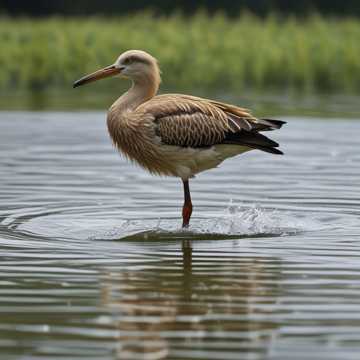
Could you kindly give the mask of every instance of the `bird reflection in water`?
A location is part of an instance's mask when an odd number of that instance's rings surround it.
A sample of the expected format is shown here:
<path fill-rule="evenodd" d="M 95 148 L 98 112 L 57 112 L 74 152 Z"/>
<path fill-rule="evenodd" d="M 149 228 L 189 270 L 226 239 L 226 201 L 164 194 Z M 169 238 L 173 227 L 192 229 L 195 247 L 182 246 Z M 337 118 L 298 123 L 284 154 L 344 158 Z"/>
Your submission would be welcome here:
<path fill-rule="evenodd" d="M 279 290 L 278 285 L 280 270 L 278 260 L 253 256 L 234 256 L 228 252 L 224 254 L 196 251 L 195 260 L 191 240 L 182 240 L 182 261 L 178 261 L 178 253 L 160 253 L 161 258 L 158 263 L 146 263 L 142 266 L 137 265 L 135 269 L 105 272 L 102 284 L 102 301 L 104 306 L 110 309 L 113 325 L 118 331 L 117 359 L 164 359 L 170 356 L 178 358 L 206 358 L 205 348 L 227 353 L 231 357 L 238 358 L 239 353 L 259 355 L 269 350 L 277 325 L 267 319 L 267 313 L 273 310 Z"/>

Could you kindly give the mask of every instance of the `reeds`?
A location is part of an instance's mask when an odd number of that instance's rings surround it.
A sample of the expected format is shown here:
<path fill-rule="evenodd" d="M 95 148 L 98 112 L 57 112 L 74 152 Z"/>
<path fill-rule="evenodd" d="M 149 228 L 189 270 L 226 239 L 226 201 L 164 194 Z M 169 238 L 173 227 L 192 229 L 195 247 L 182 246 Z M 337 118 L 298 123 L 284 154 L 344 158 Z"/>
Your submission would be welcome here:
<path fill-rule="evenodd" d="M 227 92 L 253 90 L 296 90 L 300 92 L 360 92 L 360 21 L 353 19 L 327 19 L 317 16 L 300 20 L 292 18 L 279 18 L 275 14 L 262 20 L 247 13 L 236 19 L 230 19 L 220 14 L 211 17 L 202 12 L 188 18 L 180 15 L 168 17 L 154 17 L 147 12 L 123 17 L 110 18 L 75 18 L 23 19 L 1 18 L 0 23 L 0 91 L 10 91 L 20 89 L 39 90 L 68 87 L 76 79 L 85 74 L 110 63 L 123 51 L 129 49 L 144 49 L 159 59 L 163 73 L 164 88 L 181 90 L 197 88 L 204 91 L 222 91 Z M 97 88 L 106 89 L 114 86 L 115 82 L 105 81 Z"/>

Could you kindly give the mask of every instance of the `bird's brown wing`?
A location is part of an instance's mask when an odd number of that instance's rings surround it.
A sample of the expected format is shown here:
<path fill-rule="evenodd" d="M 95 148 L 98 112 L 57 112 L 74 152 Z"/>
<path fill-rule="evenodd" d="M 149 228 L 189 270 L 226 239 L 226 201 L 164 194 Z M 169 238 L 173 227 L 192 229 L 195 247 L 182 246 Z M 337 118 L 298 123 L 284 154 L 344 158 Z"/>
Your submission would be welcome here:
<path fill-rule="evenodd" d="M 175 94 L 161 95 L 155 97 L 138 107 L 136 111 L 143 111 L 152 115 L 155 126 L 156 134 L 160 137 L 162 142 L 169 145 L 174 145 L 186 147 L 196 147 L 209 146 L 223 141 L 226 132 L 230 130 L 226 114 L 222 110 L 207 102 L 199 101 L 189 97 Z"/>
<path fill-rule="evenodd" d="M 247 110 L 232 105 L 191 96 L 178 94 L 166 94 L 157 96 L 139 106 L 136 111 L 149 113 L 153 116 L 156 134 L 160 137 L 162 142 L 169 145 L 174 145 L 186 147 L 200 147 L 209 146 L 226 142 L 228 137 L 231 136 L 231 144 L 237 139 L 237 143 L 241 145 L 241 138 L 247 139 L 252 138 L 252 134 L 256 137 L 266 138 L 257 132 L 271 127 L 276 128 L 276 124 L 272 123 L 268 120 L 268 125 L 252 116 Z M 272 146 L 277 143 L 272 142 Z"/>

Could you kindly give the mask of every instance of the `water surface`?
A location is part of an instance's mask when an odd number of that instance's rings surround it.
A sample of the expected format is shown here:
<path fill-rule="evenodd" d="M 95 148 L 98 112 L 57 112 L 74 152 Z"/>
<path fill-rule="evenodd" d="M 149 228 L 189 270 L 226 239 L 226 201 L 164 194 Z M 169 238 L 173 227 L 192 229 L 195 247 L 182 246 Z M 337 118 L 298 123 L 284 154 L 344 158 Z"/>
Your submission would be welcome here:
<path fill-rule="evenodd" d="M 270 135 L 280 143 L 286 155 L 281 157 L 255 151 L 227 161 L 219 168 L 200 175 L 191 182 L 194 206 L 192 225 L 188 231 L 181 231 L 182 188 L 179 180 L 153 177 L 122 159 L 114 150 L 106 133 L 105 114 L 101 112 L 64 113 L 54 112 L 1 112 L 0 120 L 0 360 L 123 359 L 358 359 L 360 351 L 360 308 L 359 139 L 360 121 L 287 118 L 288 126 Z"/>

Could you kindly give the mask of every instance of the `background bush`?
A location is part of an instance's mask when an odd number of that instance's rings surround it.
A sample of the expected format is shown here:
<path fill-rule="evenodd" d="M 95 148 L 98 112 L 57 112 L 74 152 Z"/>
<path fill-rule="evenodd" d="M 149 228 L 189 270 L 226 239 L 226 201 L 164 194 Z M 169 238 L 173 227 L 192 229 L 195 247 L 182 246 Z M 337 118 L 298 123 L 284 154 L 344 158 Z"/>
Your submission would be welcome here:
<path fill-rule="evenodd" d="M 159 59 L 163 73 L 164 88 L 177 90 L 196 89 L 220 92 L 245 91 L 249 89 L 265 91 L 294 89 L 302 93 L 321 92 L 358 92 L 360 88 L 360 22 L 356 19 L 330 19 L 315 15 L 305 19 L 283 18 L 271 15 L 263 19 L 247 14 L 231 19 L 220 13 L 211 16 L 201 12 L 186 18 L 181 15 L 174 15 L 167 17 L 153 17 L 149 12 L 113 18 L 48 18 L 44 19 L 2 18 L 0 22 L 0 91 L 6 92 L 16 90 L 45 90 L 51 88 L 67 88 L 79 77 L 111 63 L 122 52 L 128 49 L 144 49 Z M 116 81 L 102 81 L 96 89 L 108 89 L 115 86 Z"/>

